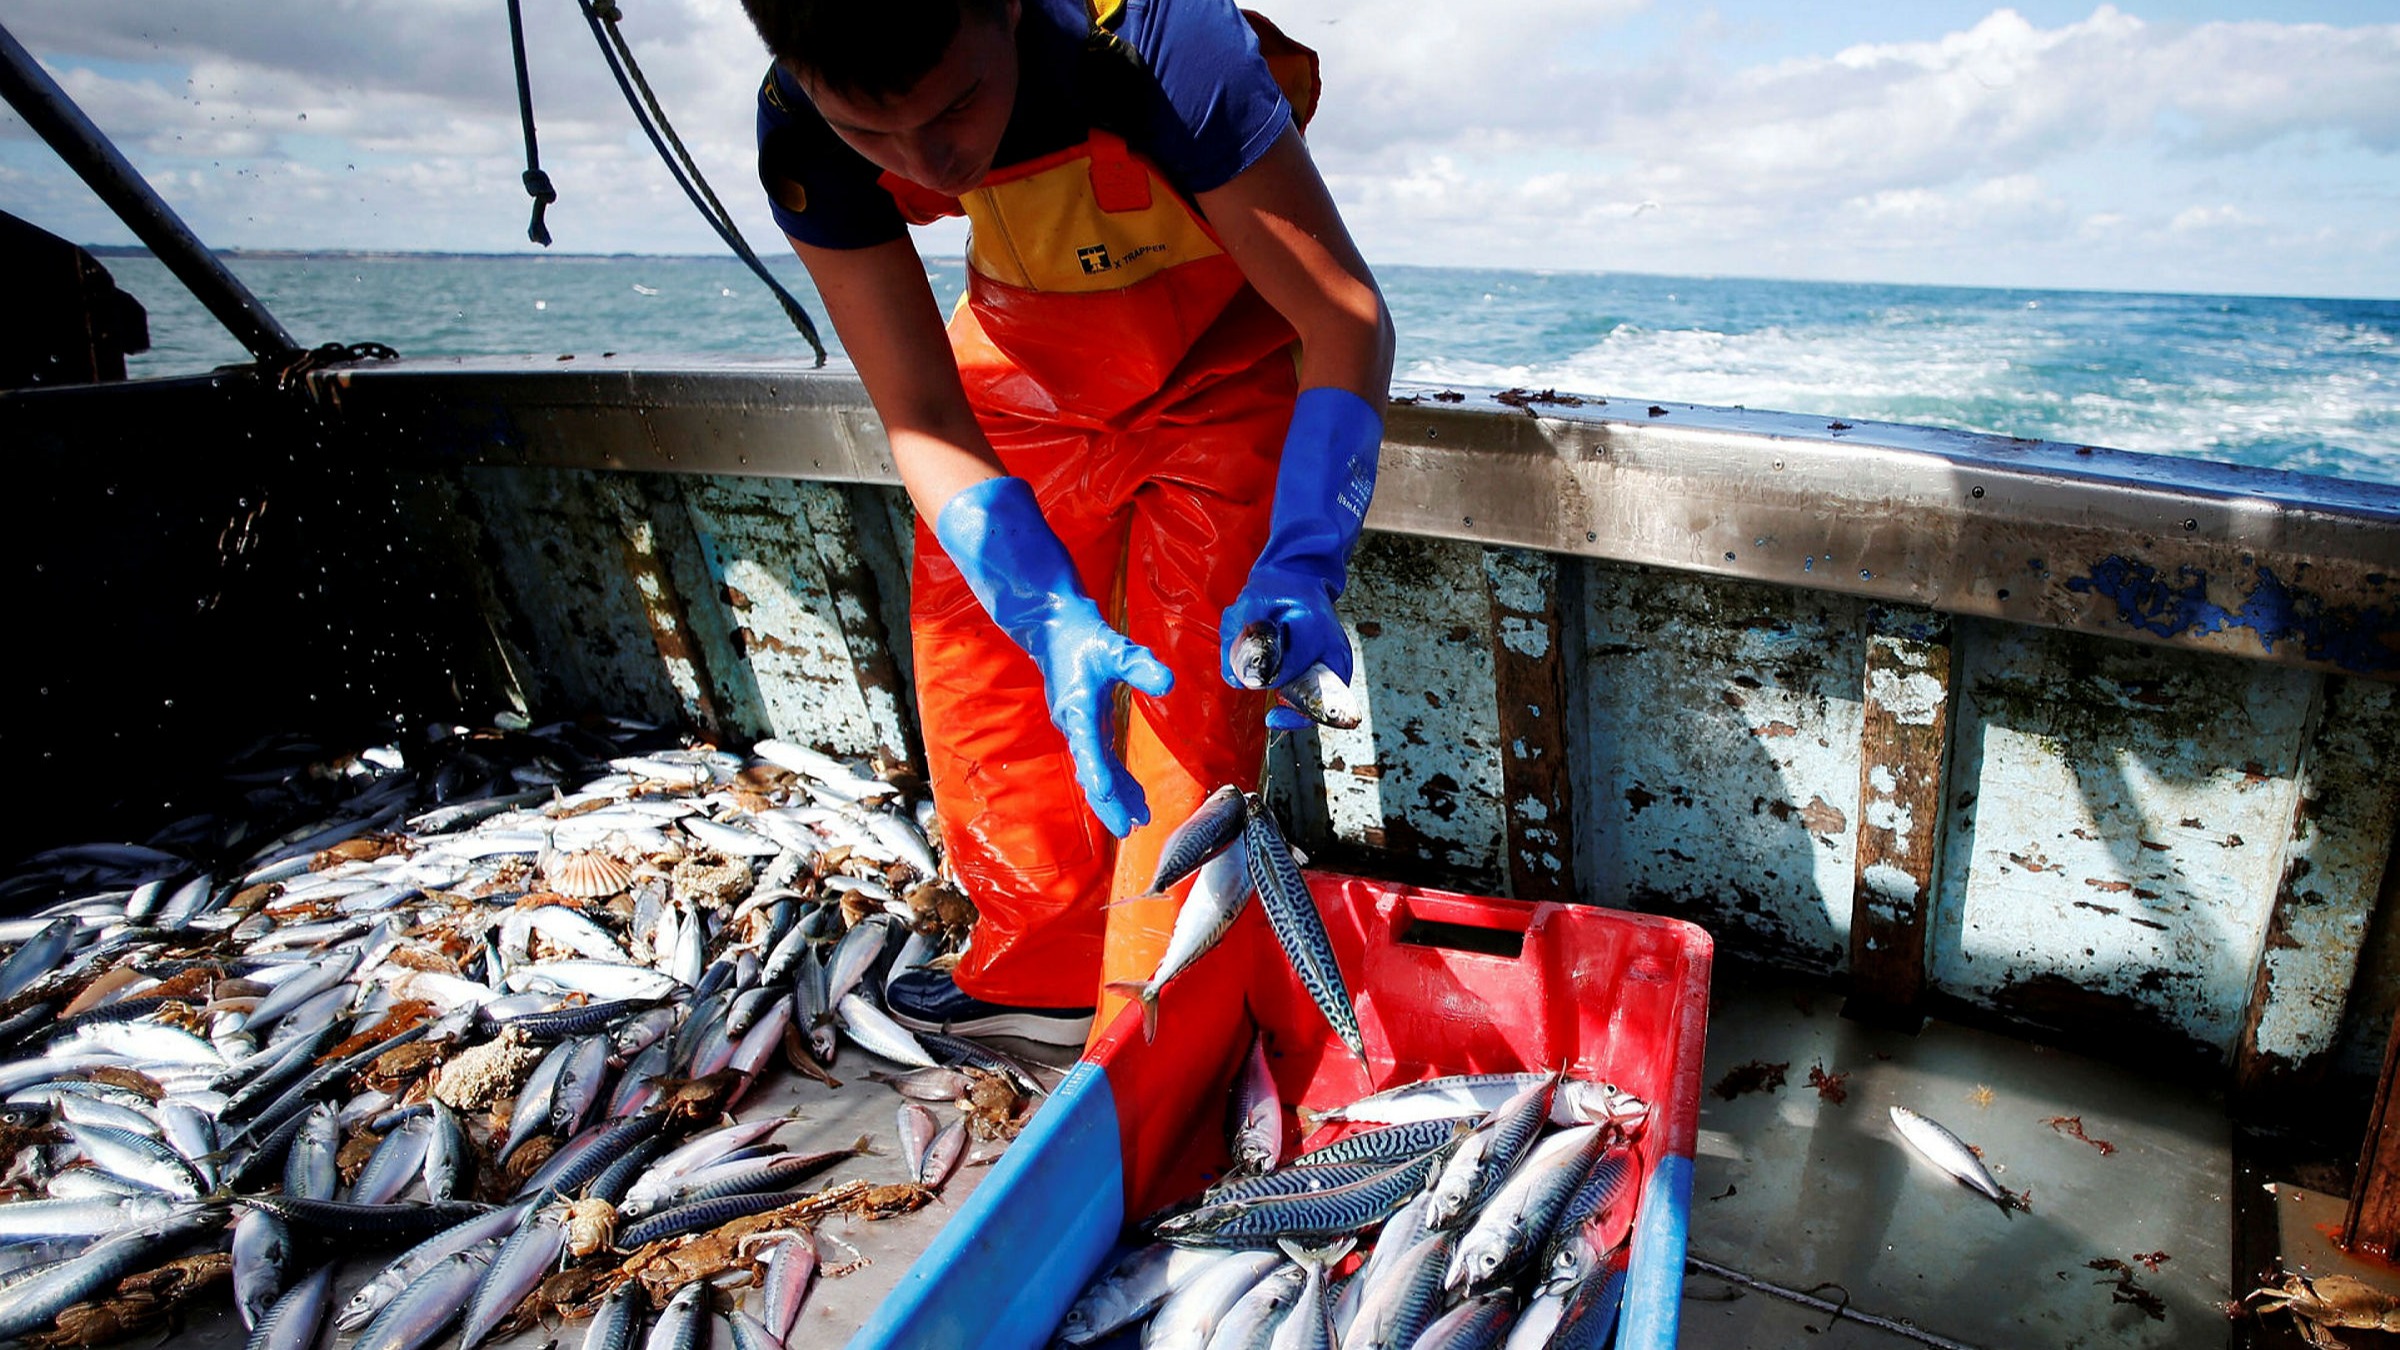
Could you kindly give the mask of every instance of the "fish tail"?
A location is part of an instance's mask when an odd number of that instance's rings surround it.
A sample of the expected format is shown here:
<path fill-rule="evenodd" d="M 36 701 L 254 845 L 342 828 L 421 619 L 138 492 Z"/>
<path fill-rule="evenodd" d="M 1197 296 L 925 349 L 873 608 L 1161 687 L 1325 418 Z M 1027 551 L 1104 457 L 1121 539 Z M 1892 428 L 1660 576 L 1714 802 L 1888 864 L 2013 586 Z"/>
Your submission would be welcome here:
<path fill-rule="evenodd" d="M 872 1134 L 861 1134 L 850 1147 L 850 1151 L 855 1155 L 864 1156 L 876 1155 L 880 1152 L 874 1146 Z"/>
<path fill-rule="evenodd" d="M 1158 992 L 1151 981 L 1115 981 L 1105 984 L 1107 991 L 1137 1000 L 1142 1007 L 1144 1040 L 1146 1044 L 1154 1042 L 1158 1017 Z"/>
<path fill-rule="evenodd" d="M 1355 1246 L 1355 1236 L 1346 1236 L 1319 1246 L 1308 1246 L 1289 1238 L 1277 1239 L 1277 1246 L 1293 1261 L 1305 1267 L 1314 1266 L 1329 1268 L 1343 1260 Z"/>

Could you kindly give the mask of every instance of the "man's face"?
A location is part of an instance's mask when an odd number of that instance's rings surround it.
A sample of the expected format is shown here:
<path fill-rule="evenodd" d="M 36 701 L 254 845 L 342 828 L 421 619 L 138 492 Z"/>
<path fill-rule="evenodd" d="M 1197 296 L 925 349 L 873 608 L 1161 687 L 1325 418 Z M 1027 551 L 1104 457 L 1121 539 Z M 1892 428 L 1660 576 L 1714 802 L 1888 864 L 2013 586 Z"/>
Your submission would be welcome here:
<path fill-rule="evenodd" d="M 1019 0 L 1011 0 L 1004 18 L 989 18 L 968 8 L 940 61 L 907 92 L 885 100 L 845 95 L 828 88 L 811 72 L 799 73 L 800 84 L 836 134 L 879 168 L 934 191 L 955 197 L 975 188 L 989 171 L 1014 106 L 1019 72 L 1014 32 L 1021 11 Z"/>

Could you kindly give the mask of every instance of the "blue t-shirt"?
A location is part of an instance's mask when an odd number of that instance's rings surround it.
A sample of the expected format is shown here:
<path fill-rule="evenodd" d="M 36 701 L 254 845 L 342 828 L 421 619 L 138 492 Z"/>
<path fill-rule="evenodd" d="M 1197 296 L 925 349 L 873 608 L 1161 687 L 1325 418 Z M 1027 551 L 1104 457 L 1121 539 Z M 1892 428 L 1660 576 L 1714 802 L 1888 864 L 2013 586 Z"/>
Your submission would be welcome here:
<path fill-rule="evenodd" d="M 1232 0 L 1128 0 L 1115 31 L 1147 64 L 1142 106 L 1113 119 L 1127 127 L 1130 147 L 1149 158 L 1185 198 L 1222 186 L 1257 161 L 1281 134 L 1291 112 L 1260 54 L 1255 33 Z M 815 247 L 858 248 L 889 242 L 905 233 L 905 222 L 879 181 L 881 171 L 837 137 L 789 75 L 777 66 L 761 86 L 758 117 L 759 169 L 776 221 L 788 236 Z M 1025 0 L 1018 31 L 1020 74 L 1015 106 L 995 157 L 994 169 L 1025 162 L 1082 143 L 1096 121 L 1085 100 L 1083 50 L 1091 26 L 1085 0 Z"/>

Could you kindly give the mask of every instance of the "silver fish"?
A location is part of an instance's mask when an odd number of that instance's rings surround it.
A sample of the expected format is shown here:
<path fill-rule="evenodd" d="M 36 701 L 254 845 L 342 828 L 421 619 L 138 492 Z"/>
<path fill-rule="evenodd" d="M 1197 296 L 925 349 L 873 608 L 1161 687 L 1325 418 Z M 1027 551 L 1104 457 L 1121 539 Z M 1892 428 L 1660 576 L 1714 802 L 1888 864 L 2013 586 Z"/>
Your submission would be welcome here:
<path fill-rule="evenodd" d="M 1452 1228 L 1480 1207 L 1524 1159 L 1547 1118 L 1549 1101 L 1557 1079 L 1553 1074 L 1528 1085 L 1495 1110 L 1459 1145 L 1435 1182 L 1427 1215 L 1429 1227 Z"/>
<path fill-rule="evenodd" d="M 901 1142 L 903 1164 L 913 1179 L 922 1173 L 927 1153 L 940 1127 L 932 1113 L 922 1105 L 914 1102 L 905 1102 L 897 1109 L 898 1135 Z"/>
<path fill-rule="evenodd" d="M 842 997 L 837 1010 L 843 1026 L 853 1040 L 869 1052 L 891 1062 L 918 1067 L 933 1067 L 937 1063 L 910 1032 L 860 995 L 853 993 Z"/>
<path fill-rule="evenodd" d="M 464 1311 L 460 1350 L 474 1350 L 538 1285 L 565 1251 L 564 1206 L 537 1207 L 512 1234 L 503 1241 L 478 1281 Z"/>
<path fill-rule="evenodd" d="M 1351 687 L 1322 662 L 1316 662 L 1297 677 L 1279 686 L 1276 692 L 1278 702 L 1297 711 L 1318 724 L 1341 730 L 1355 729 L 1363 723 L 1364 714 Z"/>
<path fill-rule="evenodd" d="M 1188 817 L 1174 828 L 1161 848 L 1148 893 L 1161 894 L 1219 854 L 1241 837 L 1245 818 L 1245 798 L 1239 786 L 1228 784 L 1213 790 Z"/>
<path fill-rule="evenodd" d="M 963 1158 L 967 1141 L 967 1119 L 962 1115 L 953 1119 L 932 1137 L 915 1168 L 914 1181 L 938 1192 L 955 1171 Z"/>
<path fill-rule="evenodd" d="M 293 1245 L 288 1227 L 271 1211 L 261 1208 L 247 1208 L 235 1225 L 231 1249 L 236 1304 L 247 1328 L 256 1329 L 283 1292 L 292 1258 Z"/>
<path fill-rule="evenodd" d="M 1344 1259 L 1356 1243 L 1354 1238 L 1342 1238 L 1317 1248 L 1286 1240 L 1277 1245 L 1303 1270 L 1303 1287 L 1292 1308 L 1277 1327 L 1270 1343 L 1271 1350 L 1334 1350 L 1335 1345 L 1327 1285 L 1328 1268 Z"/>
<path fill-rule="evenodd" d="M 1144 1350 L 1204 1350 L 1229 1313 L 1251 1289 L 1285 1263 L 1276 1251 L 1242 1251 L 1228 1252 L 1172 1290 L 1158 1308 L 1144 1339 Z"/>
<path fill-rule="evenodd" d="M 78 1149 L 102 1170 L 182 1198 L 197 1198 L 208 1189 L 190 1163 L 163 1144 L 151 1137 L 105 1126 L 68 1123 L 65 1128 Z"/>
<path fill-rule="evenodd" d="M 362 1331 L 398 1295 L 424 1273 L 455 1254 L 497 1240 L 515 1229 L 531 1207 L 528 1201 L 474 1216 L 421 1242 L 383 1268 L 353 1295 L 336 1319 L 335 1330 L 345 1336 Z"/>
<path fill-rule="evenodd" d="M 491 1261 L 492 1251 L 489 1242 L 453 1254 L 434 1264 L 395 1297 L 375 1317 L 349 1350 L 419 1350 L 441 1338 L 458 1316 Z"/>
<path fill-rule="evenodd" d="M 806 1229 L 794 1229 L 777 1244 L 769 1257 L 765 1270 L 764 1325 L 779 1343 L 789 1341 L 818 1269 L 819 1257 L 811 1235 Z"/>
<path fill-rule="evenodd" d="M 1526 1262 L 1553 1227 L 1557 1217 L 1605 1145 L 1604 1130 L 1598 1125 L 1586 1125 L 1559 1132 L 1541 1141 L 1515 1172 L 1491 1194 L 1464 1235 L 1445 1277 L 1444 1289 L 1474 1293 L 1489 1289 Z"/>
<path fill-rule="evenodd" d="M 1166 984 L 1215 947 L 1243 911 L 1252 893 L 1246 865 L 1247 850 L 1238 836 L 1199 866 L 1198 877 L 1178 911 L 1168 945 L 1149 980 L 1111 982 L 1107 988 L 1135 999 L 1141 1004 L 1145 1042 L 1155 1041 L 1160 993 Z"/>
<path fill-rule="evenodd" d="M 222 1211 L 202 1206 L 183 1206 L 165 1217 L 100 1238 L 80 1255 L 22 1277 L 0 1288 L 0 1340 L 15 1340 L 52 1322 L 59 1313 L 154 1260 L 159 1249 L 222 1221 Z"/>
<path fill-rule="evenodd" d="M 1061 1321 L 1056 1338 L 1069 1345 L 1088 1344 L 1157 1310 L 1175 1290 L 1193 1280 L 1202 1272 L 1236 1255 L 1160 1242 L 1135 1248 L 1087 1285 Z"/>
<path fill-rule="evenodd" d="M 1294 1309 L 1309 1281 L 1303 1267 L 1287 1261 L 1256 1283 L 1229 1310 L 1208 1343 L 1212 1350 L 1267 1350 L 1275 1331 Z"/>
<path fill-rule="evenodd" d="M 1279 624 L 1266 621 L 1255 621 L 1245 625 L 1238 631 L 1229 656 L 1229 663 L 1234 678 L 1241 687 L 1253 690 L 1265 690 L 1274 685 L 1281 666 L 1283 641 Z"/>
<path fill-rule="evenodd" d="M 417 1116 L 401 1123 L 384 1137 L 355 1178 L 348 1197 L 353 1203 L 372 1204 L 387 1203 L 401 1193 L 421 1172 L 433 1134 L 432 1120 L 426 1116 Z"/>
<path fill-rule="evenodd" d="M 1232 1154 L 1238 1170 L 1259 1174 L 1275 1166 L 1281 1159 L 1284 1145 L 1282 1104 L 1267 1058 L 1263 1028 L 1255 1033 L 1234 1093 L 1235 1125 L 1232 1140 Z"/>
<path fill-rule="evenodd" d="M 292 1286 L 258 1319 L 245 1350 L 306 1350 L 317 1343 L 332 1296 L 334 1263 L 323 1263 Z"/>
<path fill-rule="evenodd" d="M 1998 1204 L 2005 1211 L 2013 1207 L 2012 1197 L 1994 1178 L 1979 1156 L 1955 1134 L 1940 1124 L 1905 1107 L 1892 1106 L 1889 1115 L 1901 1138 L 1913 1149 L 1957 1181 Z"/>
<path fill-rule="evenodd" d="M 680 1288 L 661 1312 L 644 1345 L 646 1350 L 698 1350 L 708 1339 L 708 1322 L 705 1298 L 710 1285 L 707 1280 L 694 1280 Z"/>
<path fill-rule="evenodd" d="M 1458 1243 L 1454 1234 L 1435 1230 L 1390 1254 L 1378 1267 L 1362 1268 L 1359 1278 L 1365 1283 L 1352 1324 L 1344 1331 L 1343 1350 L 1408 1350 L 1442 1311 L 1444 1275 Z M 1384 1255 L 1384 1245 L 1406 1235 L 1392 1233 L 1388 1225 L 1385 1234 L 1378 1238 L 1377 1255 Z"/>
<path fill-rule="evenodd" d="M 1468 1347 L 1491 1347 L 1500 1344 L 1513 1317 L 1513 1304 L 1506 1293 L 1490 1293 L 1469 1298 L 1436 1319 L 1416 1343 L 1418 1350 L 1464 1350 Z"/>

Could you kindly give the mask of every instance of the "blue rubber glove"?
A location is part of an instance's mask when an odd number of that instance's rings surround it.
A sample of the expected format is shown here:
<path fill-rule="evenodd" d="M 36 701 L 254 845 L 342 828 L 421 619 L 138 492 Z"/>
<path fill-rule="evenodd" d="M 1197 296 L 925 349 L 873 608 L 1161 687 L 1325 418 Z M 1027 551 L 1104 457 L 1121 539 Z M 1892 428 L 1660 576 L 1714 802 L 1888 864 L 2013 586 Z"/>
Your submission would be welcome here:
<path fill-rule="evenodd" d="M 1341 388 L 1317 387 L 1300 393 L 1282 452 L 1268 540 L 1243 589 L 1220 620 L 1221 659 L 1225 681 L 1240 687 L 1233 665 L 1234 646 L 1243 627 L 1255 622 L 1273 623 L 1280 632 L 1282 656 L 1275 680 L 1287 682 L 1321 661 L 1347 684 L 1352 674 L 1351 649 L 1334 607 L 1345 586 L 1347 566 L 1373 493 L 1382 434 L 1382 418 L 1362 397 Z M 1309 723 L 1298 711 L 1279 705 L 1266 714 L 1269 727 L 1291 730 Z"/>
<path fill-rule="evenodd" d="M 1144 793 L 1111 749 L 1112 685 L 1121 682 L 1153 697 L 1166 694 L 1174 681 L 1171 671 L 1151 653 L 1114 630 L 1083 590 L 1065 547 L 1042 518 L 1029 484 L 1021 478 L 1000 476 L 959 491 L 938 513 L 933 532 L 987 613 L 1032 658 L 1043 678 L 1050 719 L 1065 737 L 1076 767 L 1076 779 L 1096 817 L 1119 839 L 1150 818 Z"/>

